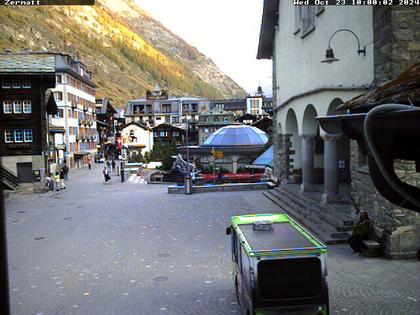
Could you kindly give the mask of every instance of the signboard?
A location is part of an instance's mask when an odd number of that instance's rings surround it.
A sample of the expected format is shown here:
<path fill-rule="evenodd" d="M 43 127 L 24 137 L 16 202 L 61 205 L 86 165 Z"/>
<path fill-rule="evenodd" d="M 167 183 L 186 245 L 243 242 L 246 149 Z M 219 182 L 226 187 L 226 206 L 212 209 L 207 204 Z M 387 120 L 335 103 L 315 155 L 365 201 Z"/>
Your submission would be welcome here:
<path fill-rule="evenodd" d="M 64 144 L 57 144 L 56 146 L 57 150 L 66 150 L 66 145 Z"/>
<path fill-rule="evenodd" d="M 223 151 L 213 150 L 212 153 L 215 160 L 219 159 L 223 159 L 224 155 Z"/>
<path fill-rule="evenodd" d="M 37 182 L 41 181 L 41 174 L 40 170 L 33 170 L 33 179 L 36 183 Z"/>

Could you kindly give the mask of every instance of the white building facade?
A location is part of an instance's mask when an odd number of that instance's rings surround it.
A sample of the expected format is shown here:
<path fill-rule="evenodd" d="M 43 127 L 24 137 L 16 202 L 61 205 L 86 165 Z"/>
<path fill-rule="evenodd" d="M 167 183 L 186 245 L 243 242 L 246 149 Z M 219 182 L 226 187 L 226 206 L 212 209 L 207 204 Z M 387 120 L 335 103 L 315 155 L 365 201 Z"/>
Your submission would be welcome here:
<path fill-rule="evenodd" d="M 204 98 L 188 97 L 169 97 L 166 91 L 160 89 L 158 85 L 156 84 L 153 92 L 149 92 L 145 98 L 138 99 L 129 101 L 126 105 L 125 110 L 125 122 L 126 124 L 134 122 L 154 127 L 164 123 L 173 125 L 179 127 L 185 127 L 185 118 L 192 122 L 198 121 L 198 115 L 210 108 L 210 101 Z"/>
<path fill-rule="evenodd" d="M 338 105 L 366 91 L 373 79 L 373 49 L 369 44 L 373 41 L 372 7 L 348 7 L 344 9 L 333 6 L 296 6 L 290 1 L 266 0 L 260 38 L 258 58 L 273 58 L 273 87 L 274 111 L 273 116 L 276 142 L 274 144 L 276 173 L 283 181 L 301 183 L 302 191 L 312 191 L 314 182 L 314 169 L 324 173 L 324 201 L 328 202 L 340 199 L 338 188 L 340 180 L 349 184 L 349 140 L 344 137 L 337 138 L 321 130 L 315 117 L 338 114 L 335 109 Z M 331 64 L 322 63 L 331 37 L 337 31 L 331 41 L 331 46 L 339 61 Z M 357 53 L 358 48 L 356 37 L 347 31 L 338 30 L 352 30 L 360 40 L 362 46 L 366 45 L 366 55 Z M 336 175 L 336 167 L 342 168 L 342 178 Z M 284 152 L 285 147 L 291 148 L 288 152 Z"/>
<path fill-rule="evenodd" d="M 55 139 L 58 141 L 63 140 L 65 145 L 65 150 L 59 153 L 60 161 L 66 160 L 70 168 L 81 167 L 87 163 L 90 158 L 93 162 L 93 157 L 97 150 L 97 127 L 95 109 L 95 85 L 91 79 L 91 74 L 82 62 L 74 60 L 69 55 L 58 54 L 56 64 L 56 87 L 54 90 L 54 96 L 60 112 L 52 119 L 52 124 L 65 128 L 65 133 L 62 139 Z"/>
<path fill-rule="evenodd" d="M 130 123 L 124 127 L 121 131 L 121 135 L 123 146 L 127 149 L 131 150 L 135 149 L 140 152 L 144 156 L 145 152 L 150 152 L 153 148 L 153 134 L 152 129 L 144 125 L 141 125 L 137 123 Z"/>

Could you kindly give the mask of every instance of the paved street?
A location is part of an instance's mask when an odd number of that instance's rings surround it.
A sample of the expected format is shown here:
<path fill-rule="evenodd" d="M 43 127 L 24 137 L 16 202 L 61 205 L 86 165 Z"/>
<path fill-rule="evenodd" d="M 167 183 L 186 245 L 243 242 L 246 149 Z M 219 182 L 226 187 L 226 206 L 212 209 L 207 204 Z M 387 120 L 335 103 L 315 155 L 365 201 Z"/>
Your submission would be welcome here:
<path fill-rule="evenodd" d="M 164 185 L 121 184 L 118 177 L 113 177 L 109 185 L 103 183 L 100 165 L 94 165 L 92 172 L 85 169 L 71 172 L 67 190 L 39 195 L 12 195 L 6 200 L 12 313 L 22 315 L 83 314 L 104 315 L 205 314 L 238 314 L 231 276 L 230 245 L 225 229 L 231 215 L 250 212 L 269 212 L 278 211 L 275 205 L 263 197 L 261 191 L 197 194 L 190 196 L 167 194 Z M 345 245 L 330 246 L 328 259 L 331 314 L 418 314 L 420 295 L 420 264 L 416 261 L 395 261 L 361 258 Z"/>

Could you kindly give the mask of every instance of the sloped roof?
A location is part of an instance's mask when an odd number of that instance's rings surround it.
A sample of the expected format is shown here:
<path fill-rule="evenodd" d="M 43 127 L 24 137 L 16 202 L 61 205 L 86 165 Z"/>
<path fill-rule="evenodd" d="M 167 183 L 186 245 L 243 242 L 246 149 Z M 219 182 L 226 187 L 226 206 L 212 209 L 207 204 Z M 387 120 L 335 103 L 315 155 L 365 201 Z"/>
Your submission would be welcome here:
<path fill-rule="evenodd" d="M 365 112 L 379 104 L 395 103 L 420 106 L 420 61 L 402 73 L 395 79 L 375 89 L 352 99 L 337 107 L 337 110 L 350 110 L 354 112 Z"/>
<path fill-rule="evenodd" d="M 267 143 L 268 139 L 265 133 L 258 128 L 246 125 L 229 125 L 231 126 L 226 126 L 219 129 L 210 135 L 201 146 L 204 147 L 212 147 L 235 146 L 263 146 Z"/>
<path fill-rule="evenodd" d="M 102 101 L 101 106 L 97 106 L 96 109 L 100 111 L 96 113 L 102 114 L 106 114 L 108 109 L 110 109 L 111 113 L 113 114 L 117 112 L 117 110 L 113 107 L 108 98 L 103 98 L 101 99 Z M 100 105 L 98 104 L 96 103 L 96 105 Z"/>
<path fill-rule="evenodd" d="M 151 129 L 153 129 L 153 130 L 161 128 L 166 127 L 179 130 L 185 132 L 185 129 L 183 128 L 172 125 L 172 124 L 163 123 L 158 125 L 157 125 Z"/>
<path fill-rule="evenodd" d="M 50 54 L 26 54 L 4 53 L 0 53 L 0 73 L 46 73 L 44 72 L 50 73 L 55 72 L 55 56 Z"/>
<path fill-rule="evenodd" d="M 278 19 L 279 0 L 264 0 L 262 19 L 260 31 L 259 44 L 258 48 L 257 59 L 270 59 L 273 55 L 273 49 L 275 29 L 275 25 L 277 25 Z"/>
<path fill-rule="evenodd" d="M 135 122 L 131 122 L 126 125 L 125 126 L 123 129 L 124 129 L 132 125 L 134 125 L 141 128 L 145 130 L 151 130 L 148 126 Z"/>

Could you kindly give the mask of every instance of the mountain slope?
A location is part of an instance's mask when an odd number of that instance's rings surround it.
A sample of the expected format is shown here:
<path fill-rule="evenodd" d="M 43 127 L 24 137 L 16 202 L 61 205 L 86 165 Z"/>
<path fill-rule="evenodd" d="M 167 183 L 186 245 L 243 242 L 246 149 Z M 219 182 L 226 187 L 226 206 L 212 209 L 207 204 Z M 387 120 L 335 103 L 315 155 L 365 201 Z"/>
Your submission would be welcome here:
<path fill-rule="evenodd" d="M 146 89 L 151 89 L 155 80 L 172 94 L 202 96 L 211 98 L 241 96 L 245 94 L 239 86 L 224 74 L 207 58 L 180 38 L 163 27 L 160 23 L 155 21 L 130 0 L 103 0 L 91 7 L 87 6 L 12 8 L 4 7 L 0 12 L 0 27 L 4 30 L 0 34 L 0 49 L 11 48 L 18 51 L 23 49 L 57 51 L 67 52 L 81 59 L 94 73 L 94 81 L 98 86 L 97 93 L 98 97 L 109 97 L 117 107 L 122 107 L 127 100 L 144 96 Z"/>

